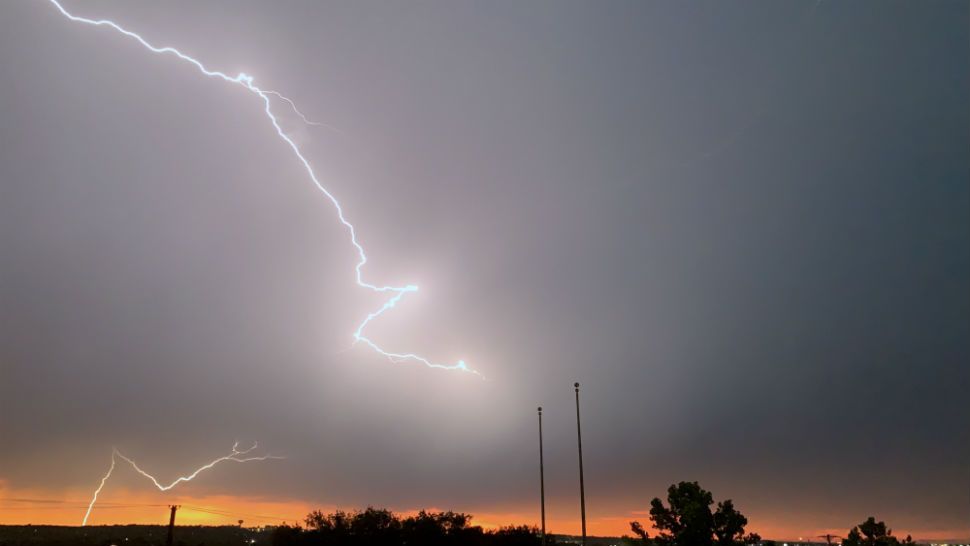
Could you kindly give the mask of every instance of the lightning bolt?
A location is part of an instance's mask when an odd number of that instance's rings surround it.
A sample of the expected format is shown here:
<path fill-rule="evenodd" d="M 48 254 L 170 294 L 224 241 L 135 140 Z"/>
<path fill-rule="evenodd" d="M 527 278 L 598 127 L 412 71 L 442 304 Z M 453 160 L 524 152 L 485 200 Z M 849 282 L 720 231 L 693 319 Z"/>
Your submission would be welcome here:
<path fill-rule="evenodd" d="M 357 285 L 370 291 L 390 295 L 385 303 L 377 310 L 368 314 L 353 334 L 353 344 L 361 343 L 393 362 L 418 362 L 430 368 L 461 371 L 484 377 L 479 372 L 471 368 L 461 359 L 453 364 L 437 363 L 414 353 L 388 352 L 364 334 L 364 330 L 370 323 L 395 306 L 408 294 L 419 290 L 416 285 L 397 286 L 375 285 L 364 280 L 362 270 L 368 260 L 365 250 L 358 240 L 355 227 L 345 216 L 339 201 L 318 179 L 310 163 L 295 142 L 285 134 L 272 110 L 271 97 L 275 97 L 289 104 L 304 122 L 312 124 L 296 107 L 294 102 L 276 91 L 262 89 L 255 84 L 253 76 L 243 73 L 233 76 L 206 67 L 201 61 L 171 46 L 160 47 L 154 46 L 138 34 L 124 28 L 111 20 L 86 18 L 71 14 L 56 0 L 49 0 L 64 17 L 74 22 L 100 27 L 107 27 L 135 41 L 153 53 L 173 56 L 193 66 L 205 76 L 236 85 L 256 95 L 263 102 L 263 110 L 279 138 L 287 145 L 301 164 L 312 182 L 334 206 L 340 223 L 348 230 L 350 241 L 359 257 L 355 267 L 355 276 Z"/>
<path fill-rule="evenodd" d="M 89 504 L 81 525 L 85 526 L 101 492 L 117 466 L 117 460 L 120 459 L 129 464 L 138 473 L 152 482 L 156 488 L 163 492 L 167 491 L 184 482 L 190 481 L 203 472 L 223 462 L 231 461 L 240 463 L 280 459 L 285 457 L 271 455 L 255 456 L 247 456 L 258 447 L 258 443 L 254 443 L 250 448 L 240 450 L 237 441 L 229 454 L 215 459 L 197 469 L 188 475 L 179 477 L 167 485 L 162 483 L 153 476 L 139 467 L 135 461 L 121 453 L 117 448 L 112 448 L 111 463 L 107 472 L 103 477 Z"/>

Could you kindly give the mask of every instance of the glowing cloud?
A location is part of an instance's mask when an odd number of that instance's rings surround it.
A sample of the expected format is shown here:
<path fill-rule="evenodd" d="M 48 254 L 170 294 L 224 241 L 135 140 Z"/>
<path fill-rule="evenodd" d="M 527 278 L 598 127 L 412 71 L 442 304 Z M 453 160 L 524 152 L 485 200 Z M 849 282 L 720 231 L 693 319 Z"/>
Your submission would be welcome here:
<path fill-rule="evenodd" d="M 76 16 L 67 11 L 57 0 L 50 0 L 60 13 L 71 21 L 102 27 L 107 27 L 134 40 L 153 53 L 173 56 L 192 65 L 205 76 L 237 85 L 258 97 L 263 103 L 263 110 L 279 138 L 288 146 L 304 168 L 311 181 L 330 201 L 336 210 L 339 221 L 348 230 L 351 243 L 357 252 L 358 258 L 355 268 L 356 285 L 374 292 L 391 294 L 389 298 L 378 310 L 368 314 L 353 334 L 355 344 L 360 342 L 393 362 L 414 361 L 431 368 L 462 371 L 481 376 L 479 372 L 470 368 L 461 360 L 453 364 L 440 364 L 413 353 L 389 352 L 364 335 L 364 329 L 372 321 L 397 304 L 406 294 L 417 291 L 418 287 L 414 285 L 399 286 L 375 285 L 364 280 L 362 270 L 368 259 L 362 245 L 358 241 L 354 225 L 348 221 L 338 200 L 318 179 L 311 165 L 294 141 L 285 134 L 272 111 L 271 97 L 275 97 L 289 104 L 304 122 L 312 124 L 296 107 L 293 101 L 276 91 L 265 90 L 255 85 L 253 76 L 243 73 L 233 76 L 207 68 L 202 62 L 173 47 L 158 47 L 151 44 L 138 34 L 124 28 L 113 21 L 102 19 L 97 20 Z"/>

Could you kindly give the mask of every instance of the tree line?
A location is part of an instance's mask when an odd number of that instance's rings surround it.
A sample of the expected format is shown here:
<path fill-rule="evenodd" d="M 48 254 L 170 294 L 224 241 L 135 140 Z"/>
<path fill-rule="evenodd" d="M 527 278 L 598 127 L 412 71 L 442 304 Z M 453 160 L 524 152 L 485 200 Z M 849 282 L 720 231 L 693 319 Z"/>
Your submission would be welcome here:
<path fill-rule="evenodd" d="M 540 530 L 530 526 L 512 526 L 489 530 L 471 524 L 472 516 L 464 513 L 422 511 L 415 515 L 403 517 L 385 509 L 369 507 L 361 511 L 324 513 L 315 510 L 304 519 L 305 526 L 279 526 L 272 531 L 272 546 L 543 546 Z M 704 489 L 696 482 L 681 482 L 668 487 L 666 502 L 657 497 L 650 502 L 649 519 L 657 534 L 653 537 L 639 521 L 629 522 L 633 536 L 623 536 L 624 543 L 630 546 L 776 546 L 774 541 L 764 540 L 756 533 L 746 531 L 748 520 L 729 499 L 715 503 L 712 493 Z M 871 517 L 849 530 L 841 546 L 898 546 L 915 544 L 910 536 L 901 541 L 895 537 L 885 523 Z M 545 545 L 556 544 L 552 537 L 546 537 Z"/>
<path fill-rule="evenodd" d="M 313 510 L 305 519 L 305 527 L 284 525 L 273 529 L 271 544 L 275 546 L 541 546 L 540 534 L 538 528 L 527 526 L 511 526 L 490 530 L 471 524 L 472 516 L 464 513 L 422 511 L 412 516 L 402 517 L 388 510 L 369 507 L 363 510 L 350 512 L 338 511 L 328 514 Z"/>

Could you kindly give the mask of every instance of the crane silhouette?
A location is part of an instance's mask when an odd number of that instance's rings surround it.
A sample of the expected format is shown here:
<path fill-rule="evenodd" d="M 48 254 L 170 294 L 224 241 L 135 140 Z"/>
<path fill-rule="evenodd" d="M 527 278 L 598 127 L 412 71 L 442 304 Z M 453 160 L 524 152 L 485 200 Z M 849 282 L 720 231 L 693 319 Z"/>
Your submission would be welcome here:
<path fill-rule="evenodd" d="M 832 544 L 832 539 L 842 539 L 842 537 L 834 535 L 828 534 L 824 535 L 819 535 L 818 538 L 822 538 L 826 539 L 826 543 L 831 546 Z"/>

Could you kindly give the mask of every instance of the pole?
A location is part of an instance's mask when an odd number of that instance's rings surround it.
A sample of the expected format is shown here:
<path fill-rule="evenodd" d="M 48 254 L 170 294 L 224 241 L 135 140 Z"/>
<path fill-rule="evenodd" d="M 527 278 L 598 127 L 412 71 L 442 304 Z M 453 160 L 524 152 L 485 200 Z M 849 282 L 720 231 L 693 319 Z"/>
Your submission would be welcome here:
<path fill-rule="evenodd" d="M 171 510 L 169 526 L 168 525 L 167 543 L 166 541 L 167 546 L 173 546 L 173 538 L 174 528 L 175 522 L 176 512 L 179 507 L 178 505 L 171 505 L 170 508 Z"/>
<path fill-rule="evenodd" d="M 585 499 L 583 469 L 582 450 L 580 417 L 579 394 L 579 382 L 574 383 L 575 393 L 577 417 L 577 431 L 578 443 L 579 465 L 580 491 L 581 522 L 582 524 L 582 546 L 586 546 L 586 522 Z"/>
<path fill-rule="evenodd" d="M 540 494 L 541 516 L 541 540 L 540 544 L 544 546 L 546 542 L 545 538 L 546 534 L 545 506 L 544 497 L 544 473 L 543 450 L 542 425 L 542 409 L 541 405 L 538 409 L 539 435 L 540 474 Z"/>

